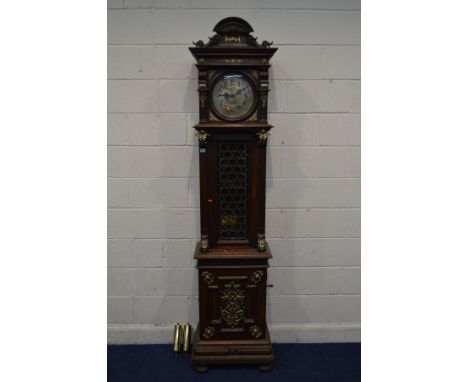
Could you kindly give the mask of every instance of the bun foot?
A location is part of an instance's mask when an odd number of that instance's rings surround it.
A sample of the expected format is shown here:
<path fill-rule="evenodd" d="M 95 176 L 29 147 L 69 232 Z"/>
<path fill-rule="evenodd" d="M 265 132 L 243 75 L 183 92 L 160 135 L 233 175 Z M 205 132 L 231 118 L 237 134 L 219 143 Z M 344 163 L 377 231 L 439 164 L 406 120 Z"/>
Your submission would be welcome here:
<path fill-rule="evenodd" d="M 260 365 L 259 364 L 258 369 L 263 372 L 267 372 L 271 370 L 273 365 L 272 364 L 272 363 L 268 364 Z"/>
<path fill-rule="evenodd" d="M 207 372 L 208 368 L 207 366 L 199 365 L 194 365 L 193 368 L 196 372 L 201 373 Z"/>

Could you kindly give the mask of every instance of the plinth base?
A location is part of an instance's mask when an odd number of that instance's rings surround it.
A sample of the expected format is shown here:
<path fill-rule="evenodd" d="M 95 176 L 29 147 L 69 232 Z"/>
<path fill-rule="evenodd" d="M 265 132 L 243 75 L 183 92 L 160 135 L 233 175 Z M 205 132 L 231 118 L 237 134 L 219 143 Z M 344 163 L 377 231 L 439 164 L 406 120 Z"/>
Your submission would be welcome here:
<path fill-rule="evenodd" d="M 207 371 L 207 365 L 246 364 L 254 364 L 258 365 L 260 370 L 265 371 L 271 370 L 273 363 L 273 351 L 268 329 L 266 326 L 265 339 L 231 340 L 206 340 L 200 339 L 198 327 L 193 338 L 192 358 L 192 365 L 195 370 L 201 372 Z"/>

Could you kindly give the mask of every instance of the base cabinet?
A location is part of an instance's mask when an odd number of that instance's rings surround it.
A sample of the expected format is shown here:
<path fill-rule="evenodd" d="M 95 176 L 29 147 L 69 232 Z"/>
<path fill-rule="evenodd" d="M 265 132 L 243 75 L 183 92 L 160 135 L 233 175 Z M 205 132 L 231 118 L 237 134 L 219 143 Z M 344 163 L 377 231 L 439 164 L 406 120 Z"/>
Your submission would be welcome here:
<path fill-rule="evenodd" d="M 256 339 L 265 338 L 265 311 L 256 307 L 264 306 L 266 301 L 266 283 L 267 275 L 266 268 L 259 265 L 251 267 L 239 265 L 234 269 L 203 267 L 199 270 L 199 291 L 204 297 L 200 302 L 200 321 L 201 337 L 206 340 L 215 339 L 241 339 L 250 337 Z"/>
<path fill-rule="evenodd" d="M 202 369 L 210 364 L 233 363 L 252 363 L 257 364 L 267 370 L 273 362 L 273 356 L 272 347 L 265 316 L 268 260 L 271 256 L 269 249 L 261 254 L 255 250 L 249 249 L 233 251 L 227 250 L 216 250 L 206 253 L 200 252 L 198 245 L 195 257 L 198 261 L 199 305 L 199 324 L 195 334 L 192 353 L 192 362 L 195 368 Z"/>

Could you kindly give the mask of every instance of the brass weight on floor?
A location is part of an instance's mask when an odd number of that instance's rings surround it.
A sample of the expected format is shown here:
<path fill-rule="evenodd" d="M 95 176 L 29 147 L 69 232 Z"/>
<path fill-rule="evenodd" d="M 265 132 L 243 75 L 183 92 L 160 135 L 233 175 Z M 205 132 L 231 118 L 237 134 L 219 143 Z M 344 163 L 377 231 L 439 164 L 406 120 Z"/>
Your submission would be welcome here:
<path fill-rule="evenodd" d="M 178 323 L 174 326 L 173 345 L 173 351 L 178 352 L 182 350 L 184 352 L 188 352 L 190 348 L 191 336 L 191 330 L 189 322 L 184 325 Z"/>

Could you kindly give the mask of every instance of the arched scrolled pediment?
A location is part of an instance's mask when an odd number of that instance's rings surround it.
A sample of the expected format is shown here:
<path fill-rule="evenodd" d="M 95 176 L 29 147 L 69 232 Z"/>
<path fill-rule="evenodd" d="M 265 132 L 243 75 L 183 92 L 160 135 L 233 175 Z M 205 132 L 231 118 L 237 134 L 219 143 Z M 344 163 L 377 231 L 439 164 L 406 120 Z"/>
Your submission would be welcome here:
<path fill-rule="evenodd" d="M 234 33 L 243 35 L 247 35 L 253 31 L 253 29 L 248 22 L 240 18 L 236 17 L 229 17 L 223 19 L 217 23 L 213 29 L 213 31 L 221 35 L 231 34 Z"/>
<path fill-rule="evenodd" d="M 206 44 L 202 39 L 192 43 L 198 48 L 231 48 L 240 49 L 245 48 L 249 49 L 256 48 L 269 48 L 273 42 L 263 41 L 260 45 L 257 41 L 257 37 L 252 36 L 253 29 L 248 22 L 238 17 L 229 17 L 223 19 L 216 24 L 213 30 L 216 34 L 210 37 Z"/>

